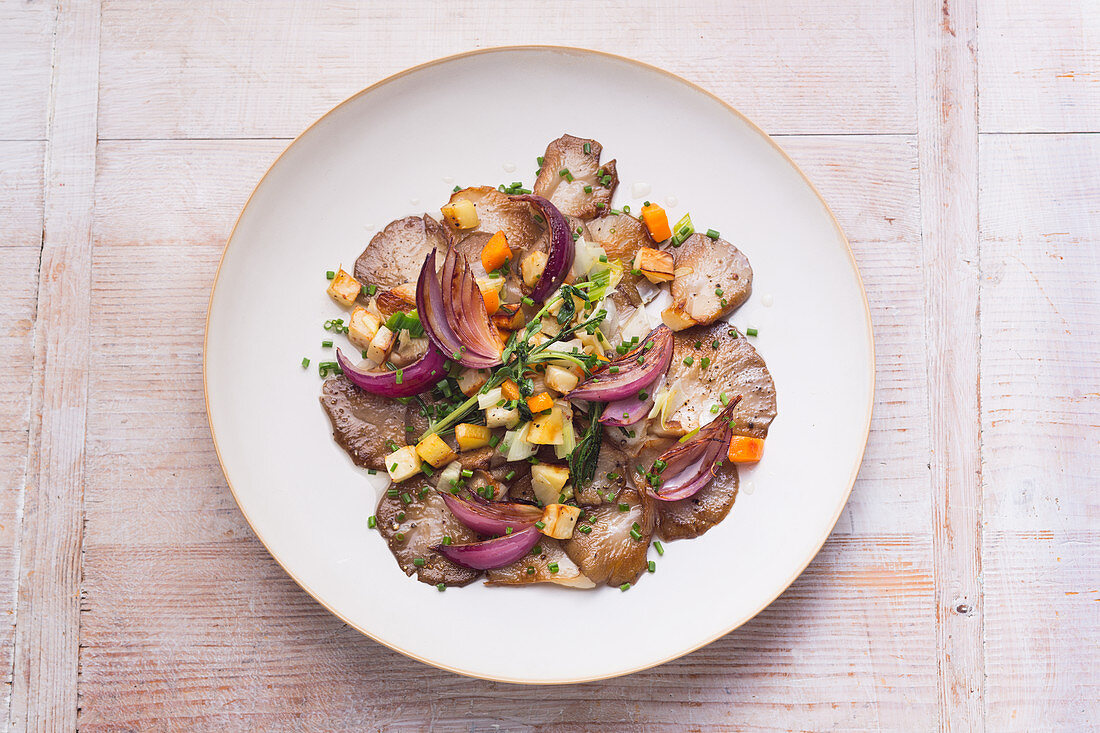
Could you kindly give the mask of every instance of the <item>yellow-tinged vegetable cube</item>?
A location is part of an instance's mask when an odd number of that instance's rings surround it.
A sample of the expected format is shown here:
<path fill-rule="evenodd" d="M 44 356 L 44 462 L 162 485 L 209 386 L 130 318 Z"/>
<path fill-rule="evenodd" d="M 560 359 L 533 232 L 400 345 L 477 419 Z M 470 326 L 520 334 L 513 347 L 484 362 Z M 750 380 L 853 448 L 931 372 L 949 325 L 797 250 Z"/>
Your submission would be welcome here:
<path fill-rule="evenodd" d="M 674 277 L 674 263 L 673 256 L 670 252 L 662 251 L 647 247 L 643 247 L 638 250 L 634 263 L 634 269 L 638 269 L 651 282 L 656 283 L 672 281 Z"/>
<path fill-rule="evenodd" d="M 356 279 L 341 268 L 340 268 L 328 287 L 327 292 L 337 303 L 346 307 L 350 306 L 354 304 L 361 291 L 361 285 Z"/>
<path fill-rule="evenodd" d="M 488 372 L 485 370 L 466 368 L 459 375 L 456 379 L 460 390 L 464 395 L 471 396 L 479 390 L 488 380 Z"/>
<path fill-rule="evenodd" d="M 458 461 L 454 461 L 449 464 L 440 472 L 437 484 L 437 489 L 441 491 L 446 491 L 453 487 L 452 480 L 456 485 L 461 476 L 462 464 Z"/>
<path fill-rule="evenodd" d="M 383 325 L 379 327 L 374 336 L 369 343 L 367 349 L 367 358 L 377 364 L 383 363 L 386 359 L 396 340 L 395 334 L 387 327 Z"/>
<path fill-rule="evenodd" d="M 372 340 L 383 323 L 380 318 L 363 307 L 356 307 L 351 314 L 348 326 L 348 337 L 350 342 L 361 350 L 367 350 Z"/>
<path fill-rule="evenodd" d="M 570 539 L 581 511 L 579 507 L 564 504 L 552 503 L 545 506 L 541 521 L 545 526 L 540 530 L 544 535 L 558 539 Z"/>
<path fill-rule="evenodd" d="M 676 304 L 665 309 L 662 313 L 662 321 L 674 331 L 681 331 L 696 325 L 696 322 Z"/>
<path fill-rule="evenodd" d="M 455 427 L 455 435 L 460 451 L 468 451 L 488 445 L 490 440 L 490 431 L 487 426 L 465 423 L 461 423 Z"/>
<path fill-rule="evenodd" d="M 470 201 L 466 199 L 458 199 L 441 207 L 441 213 L 448 223 L 458 229 L 470 229 L 479 225 L 479 218 L 474 204 Z"/>
<path fill-rule="evenodd" d="M 521 264 L 522 277 L 524 284 L 531 288 L 535 286 L 541 277 L 548 261 L 548 255 L 544 252 L 536 250 L 529 253 L 524 259 Z"/>
<path fill-rule="evenodd" d="M 386 457 L 386 469 L 392 481 L 399 483 L 421 473 L 421 461 L 414 446 L 403 446 Z"/>
<path fill-rule="evenodd" d="M 500 294 L 505 284 L 505 278 L 501 277 L 494 278 L 481 278 L 475 279 L 479 289 L 483 294 L 491 291 Z"/>
<path fill-rule="evenodd" d="M 531 487 L 536 497 L 541 504 L 546 505 L 558 502 L 570 475 L 569 470 L 567 466 L 544 463 L 539 463 L 531 466 Z"/>
<path fill-rule="evenodd" d="M 457 458 L 457 455 L 448 444 L 435 434 L 431 434 L 419 442 L 416 447 L 416 452 L 420 458 L 437 468 L 449 463 Z"/>
<path fill-rule="evenodd" d="M 518 409 L 509 409 L 505 407 L 492 406 L 486 409 L 486 426 L 490 428 L 497 428 L 502 427 L 510 429 L 516 426 L 519 422 L 521 418 L 520 413 Z"/>
<path fill-rule="evenodd" d="M 579 381 L 578 377 L 569 369 L 549 363 L 546 367 L 544 378 L 548 387 L 555 390 L 560 393 L 566 394 L 575 389 Z"/>
<path fill-rule="evenodd" d="M 531 443 L 545 445 L 560 445 L 563 441 L 563 414 L 560 408 L 554 407 L 548 413 L 537 415 L 531 424 L 527 439 Z"/>

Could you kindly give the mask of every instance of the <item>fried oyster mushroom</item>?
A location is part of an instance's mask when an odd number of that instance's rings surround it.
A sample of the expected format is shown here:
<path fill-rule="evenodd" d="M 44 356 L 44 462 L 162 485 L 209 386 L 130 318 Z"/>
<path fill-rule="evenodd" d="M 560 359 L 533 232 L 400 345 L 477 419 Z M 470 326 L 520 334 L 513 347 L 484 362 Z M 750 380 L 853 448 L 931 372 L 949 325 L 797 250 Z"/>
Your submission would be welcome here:
<path fill-rule="evenodd" d="M 406 428 L 407 410 L 395 410 L 392 399 L 369 393 L 355 386 L 344 375 L 326 379 L 322 387 L 321 403 L 331 422 L 334 438 L 358 466 L 384 471 L 386 456 L 393 452 L 392 444 L 402 446 L 406 444 Z"/>
<path fill-rule="evenodd" d="M 752 291 L 752 269 L 746 256 L 732 244 L 720 238 L 715 239 L 696 233 L 687 238 L 680 247 L 673 249 L 675 276 L 671 285 L 672 304 L 662 312 L 662 319 L 671 329 L 678 331 L 698 325 L 708 325 L 722 318 L 745 302 Z"/>
<path fill-rule="evenodd" d="M 593 582 L 617 586 L 627 583 L 634 583 L 647 566 L 647 553 L 656 517 L 653 501 L 632 487 L 621 491 L 615 503 L 586 508 L 583 519 L 579 520 L 571 538 L 563 542 L 565 552 Z"/>
<path fill-rule="evenodd" d="M 543 537 L 529 555 L 509 565 L 487 571 L 486 585 L 523 585 L 548 582 L 567 587 L 582 589 L 589 589 L 595 587 L 595 583 L 581 572 L 579 568 L 563 550 L 559 541 L 548 537 Z"/>
<path fill-rule="evenodd" d="M 443 226 L 429 215 L 407 217 L 393 221 L 371 239 L 368 245 L 356 261 L 354 269 L 355 278 L 364 285 L 373 284 L 384 291 L 407 283 L 415 283 L 427 254 L 434 248 L 440 253 L 445 253 L 449 245 L 449 239 Z"/>
<path fill-rule="evenodd" d="M 586 220 L 595 217 L 609 209 L 612 195 L 618 183 L 615 159 L 600 165 L 602 146 L 597 140 L 581 138 L 566 134 L 550 143 L 546 148 L 539 174 L 533 186 L 534 193 L 547 199 L 564 214 Z"/>

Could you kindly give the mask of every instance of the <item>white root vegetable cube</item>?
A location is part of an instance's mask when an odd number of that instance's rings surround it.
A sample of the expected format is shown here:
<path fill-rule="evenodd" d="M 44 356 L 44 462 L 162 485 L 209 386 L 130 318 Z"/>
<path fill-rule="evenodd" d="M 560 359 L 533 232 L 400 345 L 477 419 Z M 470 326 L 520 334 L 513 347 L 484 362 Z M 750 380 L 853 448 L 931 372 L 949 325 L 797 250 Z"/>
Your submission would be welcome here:
<path fill-rule="evenodd" d="M 441 207 L 441 212 L 448 223 L 458 229 L 470 229 L 479 225 L 479 218 L 474 204 L 470 201 L 466 199 L 459 199 Z"/>
<path fill-rule="evenodd" d="M 456 459 L 457 455 L 448 444 L 435 434 L 431 434 L 419 442 L 416 447 L 416 452 L 422 460 L 437 468 L 445 465 Z"/>
<path fill-rule="evenodd" d="M 642 246 L 638 251 L 634 263 L 634 268 L 640 270 L 649 281 L 654 283 L 667 282 L 674 279 L 674 261 L 671 253 Z"/>
<path fill-rule="evenodd" d="M 368 350 L 371 341 L 377 333 L 382 323 L 381 318 L 362 307 L 356 307 L 351 314 L 348 326 L 348 337 L 350 342 L 361 350 Z"/>
<path fill-rule="evenodd" d="M 488 380 L 488 372 L 485 370 L 466 368 L 459 375 L 456 380 L 460 390 L 465 396 L 471 396 L 479 390 Z"/>
<path fill-rule="evenodd" d="M 662 313 L 662 321 L 674 331 L 681 331 L 696 325 L 696 321 L 693 319 L 676 304 L 665 309 Z"/>
<path fill-rule="evenodd" d="M 354 304 L 361 291 L 361 284 L 353 277 L 341 268 L 340 268 L 328 287 L 327 292 L 338 304 L 348 307 Z"/>
<path fill-rule="evenodd" d="M 476 282 L 481 293 L 484 293 L 492 291 L 500 294 L 505 284 L 505 279 L 502 277 L 498 277 L 494 278 L 478 278 Z"/>
<path fill-rule="evenodd" d="M 521 417 L 518 409 L 494 406 L 486 409 L 486 426 L 490 428 L 498 428 L 502 427 L 510 429 L 516 426 L 520 422 Z"/>
<path fill-rule="evenodd" d="M 497 405 L 503 399 L 502 388 L 496 387 L 478 396 L 478 409 L 486 410 Z"/>
<path fill-rule="evenodd" d="M 465 423 L 456 426 L 455 431 L 455 435 L 460 451 L 467 451 L 483 447 L 489 444 L 490 438 L 490 431 L 487 426 Z"/>
<path fill-rule="evenodd" d="M 521 269 L 523 282 L 529 287 L 533 288 L 537 283 L 541 277 L 548 261 L 548 255 L 544 252 L 536 250 L 531 252 L 526 256 L 521 264 Z"/>
<path fill-rule="evenodd" d="M 453 461 L 442 470 L 439 477 L 437 485 L 437 489 L 441 491 L 448 491 L 457 484 L 461 476 L 462 464 L 457 461 Z"/>
<path fill-rule="evenodd" d="M 570 539 L 581 511 L 579 507 L 564 504 L 552 503 L 545 506 L 541 521 L 545 526 L 540 530 L 543 534 L 556 539 Z"/>
<path fill-rule="evenodd" d="M 374 336 L 369 343 L 367 349 L 367 358 L 377 364 L 384 363 L 396 340 L 395 334 L 387 327 L 383 325 L 379 327 Z"/>
<path fill-rule="evenodd" d="M 566 394 L 575 389 L 579 381 L 578 377 L 570 370 L 553 364 L 546 366 L 545 375 L 546 386 L 562 394 Z"/>
<path fill-rule="evenodd" d="M 533 492 L 540 503 L 544 505 L 553 504 L 559 502 L 565 486 L 569 479 L 570 473 L 568 467 L 564 466 L 545 463 L 539 463 L 531 466 L 531 484 Z"/>
<path fill-rule="evenodd" d="M 530 443 L 544 445 L 560 445 L 563 441 L 563 414 L 560 408 L 554 407 L 547 413 L 537 416 L 531 423 L 527 438 Z"/>
<path fill-rule="evenodd" d="M 386 469 L 392 481 L 399 483 L 421 473 L 421 461 L 414 446 L 405 446 L 388 455 L 386 459 Z"/>

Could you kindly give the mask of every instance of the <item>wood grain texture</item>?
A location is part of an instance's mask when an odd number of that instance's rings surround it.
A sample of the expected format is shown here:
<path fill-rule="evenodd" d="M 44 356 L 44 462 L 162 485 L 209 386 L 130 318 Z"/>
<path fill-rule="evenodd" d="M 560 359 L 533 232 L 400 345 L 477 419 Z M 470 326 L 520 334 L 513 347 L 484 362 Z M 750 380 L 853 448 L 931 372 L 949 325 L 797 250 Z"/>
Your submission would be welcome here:
<path fill-rule="evenodd" d="M 15 247 L 39 246 L 42 238 L 42 194 L 44 141 L 0 141 L 0 212 L 4 212 L 0 224 L 0 248 Z"/>
<path fill-rule="evenodd" d="M 1100 132 L 1100 5 L 1094 0 L 1068 0 L 1052 3 L 1036 3 L 1025 0 L 983 0 L 979 9 L 978 57 L 980 87 L 980 123 L 982 132 Z"/>
<path fill-rule="evenodd" d="M 1100 638 L 1100 501 L 1096 491 L 1100 465 L 1100 200 L 1096 171 L 1100 169 L 1100 135 L 984 135 L 981 148 L 981 230 L 983 274 L 981 292 L 984 515 L 987 535 L 984 545 L 987 669 L 987 717 L 989 728 L 1085 730 L 1095 725 L 1100 683 L 1095 674 L 1095 639 Z"/>
<path fill-rule="evenodd" d="M 51 74 L 51 55 L 57 12 L 56 3 L 39 0 L 24 2 L 17 0 L 0 0 L 0 100 L 0 141 L 45 140 L 47 132 L 47 105 Z M 5 164 L 7 158 L 0 158 Z"/>
<path fill-rule="evenodd" d="M 43 189 L 43 224 L 34 343 L 34 363 L 26 483 L 21 527 L 19 588 L 9 724 L 17 730 L 66 730 L 75 728 L 83 524 L 84 457 L 90 292 L 91 232 L 95 167 L 99 10 L 98 2 L 61 3 L 58 8 L 52 60 Z"/>
<path fill-rule="evenodd" d="M 100 128 L 102 138 L 219 137 L 293 137 L 324 112 L 363 87 L 410 66 L 472 48 L 534 43 L 573 45 L 622 54 L 661 65 L 719 94 L 773 133 L 911 133 L 915 131 L 912 16 L 908 1 L 890 0 L 864 6 L 836 0 L 810 3 L 799 0 L 708 1 L 641 7 L 632 2 L 576 3 L 565 0 L 519 4 L 490 0 L 438 3 L 274 2 L 240 5 L 210 0 L 110 0 L 104 7 L 104 46 Z M 830 95 L 843 95 L 844 104 L 822 104 Z"/>
<path fill-rule="evenodd" d="M 978 387 L 980 363 L 978 312 L 977 88 L 973 41 L 976 25 L 975 0 L 945 0 L 941 3 L 914 2 L 920 49 L 917 60 L 921 203 L 927 338 L 932 524 L 938 659 L 940 674 L 940 730 L 982 730 L 984 667 L 981 622 L 984 607 L 981 596 L 981 460 Z"/>

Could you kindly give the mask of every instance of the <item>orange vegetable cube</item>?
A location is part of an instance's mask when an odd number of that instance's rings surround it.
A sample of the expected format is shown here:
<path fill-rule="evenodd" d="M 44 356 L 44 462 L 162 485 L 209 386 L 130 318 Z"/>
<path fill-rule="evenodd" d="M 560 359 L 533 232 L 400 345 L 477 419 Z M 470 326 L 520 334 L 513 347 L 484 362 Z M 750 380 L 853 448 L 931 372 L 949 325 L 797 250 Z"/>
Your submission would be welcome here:
<path fill-rule="evenodd" d="M 481 254 L 481 261 L 486 272 L 491 272 L 498 269 L 512 259 L 513 255 L 503 231 L 497 231 L 483 247 Z"/>
<path fill-rule="evenodd" d="M 483 298 L 486 305 L 487 312 L 490 316 L 496 313 L 500 307 L 500 301 L 498 293 L 494 290 L 482 291 Z"/>
<path fill-rule="evenodd" d="M 733 436 L 728 453 L 729 460 L 734 463 L 750 463 L 759 461 L 762 456 L 765 441 L 759 438 L 742 436 Z"/>
<path fill-rule="evenodd" d="M 666 212 L 657 204 L 649 203 L 642 208 L 641 212 L 642 220 L 646 225 L 652 238 L 656 241 L 660 242 L 670 238 L 672 235 Z"/>
<path fill-rule="evenodd" d="M 532 413 L 538 413 L 553 408 L 553 400 L 547 391 L 541 393 L 527 398 L 527 404 Z"/>
<path fill-rule="evenodd" d="M 501 388 L 503 397 L 509 400 L 517 400 L 520 398 L 520 394 L 518 386 L 513 380 L 508 379 L 501 384 Z"/>

